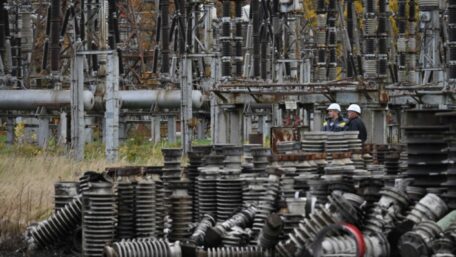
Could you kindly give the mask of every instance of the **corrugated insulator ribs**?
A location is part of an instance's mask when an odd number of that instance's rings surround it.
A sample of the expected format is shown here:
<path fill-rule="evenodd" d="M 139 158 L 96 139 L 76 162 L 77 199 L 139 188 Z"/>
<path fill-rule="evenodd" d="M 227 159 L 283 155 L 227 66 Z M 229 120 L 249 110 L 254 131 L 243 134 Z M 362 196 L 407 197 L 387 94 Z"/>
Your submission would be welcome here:
<path fill-rule="evenodd" d="M 260 45 L 259 30 L 260 26 L 259 5 L 259 0 L 252 0 L 251 5 L 251 7 L 250 12 L 251 10 L 253 33 L 252 32 L 253 44 L 253 75 L 256 79 L 260 74 Z"/>
<path fill-rule="evenodd" d="M 231 51 L 230 22 L 231 21 L 230 16 L 230 12 L 231 4 L 230 0 L 223 0 L 223 6 L 222 10 L 223 14 L 222 21 L 222 35 L 221 39 L 222 43 L 222 77 L 230 77 L 231 75 Z"/>
<path fill-rule="evenodd" d="M 237 0 L 235 3 L 235 17 L 236 15 L 235 24 L 235 56 L 236 72 L 236 76 L 241 76 L 242 74 L 243 61 L 242 54 L 243 37 L 242 36 L 242 21 L 241 16 L 242 18 L 242 0 Z"/>
<path fill-rule="evenodd" d="M 51 4 L 50 19 L 50 48 L 51 68 L 51 72 L 55 72 L 60 70 L 59 64 L 60 62 L 60 46 L 59 42 L 60 38 L 60 29 L 61 25 L 60 12 L 60 0 L 52 0 Z"/>
<path fill-rule="evenodd" d="M 168 12 L 169 1 L 167 0 L 160 0 L 159 4 L 160 6 L 160 11 L 161 33 L 161 72 L 164 73 L 168 73 L 169 71 L 169 28 L 170 30 L 169 23 L 169 10 Z"/>

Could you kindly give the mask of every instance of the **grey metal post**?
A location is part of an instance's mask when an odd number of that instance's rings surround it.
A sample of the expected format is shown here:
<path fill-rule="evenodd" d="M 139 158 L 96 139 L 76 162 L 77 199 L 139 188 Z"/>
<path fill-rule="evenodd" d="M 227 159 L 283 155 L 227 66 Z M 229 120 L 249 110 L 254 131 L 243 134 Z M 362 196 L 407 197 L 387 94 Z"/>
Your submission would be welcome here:
<path fill-rule="evenodd" d="M 168 134 L 168 142 L 171 143 L 175 143 L 176 141 L 176 118 L 174 115 L 170 115 L 167 120 Z"/>
<path fill-rule="evenodd" d="M 76 53 L 72 61 L 71 86 L 72 97 L 71 98 L 71 145 L 72 155 L 74 159 L 79 160 L 84 160 L 84 104 L 83 98 L 84 76 L 83 66 L 84 62 L 84 55 L 80 54 Z M 81 44 L 80 40 L 77 45 Z"/>
<path fill-rule="evenodd" d="M 192 105 L 191 101 L 192 83 L 192 66 L 191 59 L 184 55 L 181 62 L 181 88 L 182 92 L 181 115 L 181 126 L 182 140 L 182 144 L 183 154 L 187 153 L 190 149 L 191 145 L 191 137 L 189 125 L 189 122 L 192 118 Z"/>
<path fill-rule="evenodd" d="M 109 161 L 115 161 L 118 159 L 119 137 L 119 112 L 120 106 L 119 93 L 119 65 L 117 53 L 115 51 L 110 55 L 108 57 L 107 67 L 108 73 L 106 79 L 106 93 L 105 95 L 106 99 L 105 124 L 106 138 L 105 142 L 106 148 L 106 159 Z"/>
<path fill-rule="evenodd" d="M 205 137 L 205 133 L 207 125 L 207 120 L 203 118 L 204 119 L 200 119 L 197 125 L 197 139 L 204 139 Z"/>
<path fill-rule="evenodd" d="M 49 117 L 46 116 L 46 110 L 43 108 L 41 112 L 41 114 L 38 118 L 38 145 L 43 148 L 47 145 L 49 137 Z"/>
<path fill-rule="evenodd" d="M 7 139 L 6 141 L 8 145 L 13 145 L 15 140 L 15 121 L 14 117 L 10 116 L 8 116 L 7 119 Z"/>
<path fill-rule="evenodd" d="M 58 132 L 58 144 L 62 146 L 66 145 L 67 141 L 67 132 L 68 134 L 67 127 L 67 121 L 68 123 L 67 113 L 64 111 L 60 113 L 59 127 Z"/>
<path fill-rule="evenodd" d="M 160 127 L 161 117 L 159 116 L 153 116 L 151 119 L 151 139 L 153 143 L 159 143 L 160 141 Z"/>

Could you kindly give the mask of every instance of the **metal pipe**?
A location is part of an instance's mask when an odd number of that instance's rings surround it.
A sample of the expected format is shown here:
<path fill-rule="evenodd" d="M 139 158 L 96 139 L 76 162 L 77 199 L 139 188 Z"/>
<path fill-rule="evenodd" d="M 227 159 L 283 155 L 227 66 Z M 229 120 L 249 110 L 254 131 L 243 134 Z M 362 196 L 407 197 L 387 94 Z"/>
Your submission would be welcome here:
<path fill-rule="evenodd" d="M 38 107 L 45 107 L 49 109 L 55 108 L 59 108 L 63 106 L 69 106 L 71 102 L 71 95 L 70 90 L 0 90 L 0 109 L 11 109 L 22 110 L 35 109 Z M 92 92 L 88 91 L 84 91 L 83 95 L 84 101 L 84 106 L 85 110 L 91 110 L 94 105 L 94 96 Z"/>
<path fill-rule="evenodd" d="M 181 90 L 163 90 L 139 90 L 119 91 L 119 95 L 122 103 L 122 108 L 150 108 L 154 105 L 160 108 L 179 108 L 181 104 Z M 203 103 L 203 96 L 201 92 L 202 91 L 194 90 L 192 92 L 192 104 L 193 108 L 200 108 Z"/>

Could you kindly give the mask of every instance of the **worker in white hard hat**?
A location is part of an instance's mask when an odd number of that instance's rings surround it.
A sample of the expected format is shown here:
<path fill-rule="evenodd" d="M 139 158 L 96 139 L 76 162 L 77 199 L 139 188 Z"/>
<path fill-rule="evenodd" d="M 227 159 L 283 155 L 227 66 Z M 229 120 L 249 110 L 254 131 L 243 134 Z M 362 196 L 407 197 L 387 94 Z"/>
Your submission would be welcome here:
<path fill-rule="evenodd" d="M 363 143 L 366 141 L 367 137 L 367 131 L 365 126 L 364 123 L 360 117 L 361 113 L 361 109 L 359 105 L 355 104 L 351 104 L 347 109 L 347 110 L 349 121 L 347 125 L 347 130 L 350 131 L 357 131 L 359 132 L 358 137 Z"/>
<path fill-rule="evenodd" d="M 325 131 L 337 132 L 346 130 L 346 125 L 348 121 L 348 120 L 342 117 L 341 113 L 341 109 L 340 105 L 336 103 L 331 103 L 327 109 L 328 113 L 328 117 L 327 118 L 323 124 L 323 126 L 322 130 Z"/>

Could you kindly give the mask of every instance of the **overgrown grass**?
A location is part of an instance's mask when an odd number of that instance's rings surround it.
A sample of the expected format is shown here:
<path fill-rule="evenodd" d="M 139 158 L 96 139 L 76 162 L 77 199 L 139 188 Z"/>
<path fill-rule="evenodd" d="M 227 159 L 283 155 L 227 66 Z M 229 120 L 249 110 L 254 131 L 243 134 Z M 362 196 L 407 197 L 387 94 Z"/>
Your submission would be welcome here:
<path fill-rule="evenodd" d="M 53 205 L 54 183 L 61 181 L 76 181 L 83 172 L 88 170 L 101 171 L 108 166 L 137 165 L 160 165 L 163 161 L 161 149 L 167 147 L 180 147 L 180 141 L 172 144 L 165 141 L 155 144 L 139 137 L 130 139 L 120 145 L 119 152 L 119 161 L 115 163 L 105 162 L 104 145 L 100 143 L 87 144 L 85 148 L 85 161 L 77 162 L 68 157 L 67 151 L 51 139 L 46 148 L 42 149 L 35 145 L 27 144 L 17 144 L 13 146 L 7 146 L 5 140 L 0 139 L 0 250 L 6 246 L 11 247 L 24 232 L 27 225 L 33 222 L 43 220 L 51 214 Z M 195 140 L 193 145 L 209 145 L 211 140 Z"/>

